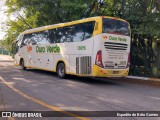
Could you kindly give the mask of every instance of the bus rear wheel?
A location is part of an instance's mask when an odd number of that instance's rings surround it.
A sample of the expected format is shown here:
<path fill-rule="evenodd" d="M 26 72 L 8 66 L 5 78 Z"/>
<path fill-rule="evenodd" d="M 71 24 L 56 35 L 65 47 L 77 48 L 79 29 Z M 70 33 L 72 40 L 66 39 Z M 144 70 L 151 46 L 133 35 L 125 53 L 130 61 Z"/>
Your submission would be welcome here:
<path fill-rule="evenodd" d="M 56 70 L 58 77 L 64 79 L 66 77 L 65 64 L 62 62 L 60 62 L 57 67 L 57 70 Z"/>
<path fill-rule="evenodd" d="M 23 59 L 21 59 L 20 65 L 22 70 L 26 70 L 25 64 Z"/>

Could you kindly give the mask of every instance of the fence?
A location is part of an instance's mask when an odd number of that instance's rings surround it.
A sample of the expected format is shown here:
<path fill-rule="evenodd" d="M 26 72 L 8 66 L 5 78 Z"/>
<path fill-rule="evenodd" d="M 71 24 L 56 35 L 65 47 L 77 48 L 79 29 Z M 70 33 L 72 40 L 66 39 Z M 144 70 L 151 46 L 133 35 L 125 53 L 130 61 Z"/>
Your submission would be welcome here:
<path fill-rule="evenodd" d="M 131 47 L 130 58 L 131 56 L 130 63 L 131 61 L 130 70 L 130 75 L 137 76 L 143 76 L 150 77 L 159 76 L 160 78 L 160 58 L 157 53 L 160 53 L 157 48 L 159 48 L 158 42 L 154 40 L 153 36 L 144 35 L 138 34 L 134 34 L 132 37 Z"/>
<path fill-rule="evenodd" d="M 0 54 L 6 55 L 10 55 L 10 52 L 6 50 L 2 49 L 0 49 Z"/>

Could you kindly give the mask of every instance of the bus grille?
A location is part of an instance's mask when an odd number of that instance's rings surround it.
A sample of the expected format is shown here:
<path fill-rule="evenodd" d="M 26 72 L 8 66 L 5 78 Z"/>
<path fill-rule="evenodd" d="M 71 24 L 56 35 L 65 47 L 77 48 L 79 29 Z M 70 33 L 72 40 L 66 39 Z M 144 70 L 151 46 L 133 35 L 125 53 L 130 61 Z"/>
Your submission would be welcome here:
<path fill-rule="evenodd" d="M 79 74 L 79 66 L 80 68 L 79 63 L 79 57 L 77 57 L 76 60 L 76 74 Z"/>
<path fill-rule="evenodd" d="M 120 43 L 106 42 L 105 41 L 104 45 L 106 49 L 119 50 L 127 50 L 128 45 L 126 44 Z"/>
<path fill-rule="evenodd" d="M 91 74 L 92 70 L 91 63 L 91 56 L 85 56 L 81 57 L 77 57 L 76 60 L 76 74 Z"/>

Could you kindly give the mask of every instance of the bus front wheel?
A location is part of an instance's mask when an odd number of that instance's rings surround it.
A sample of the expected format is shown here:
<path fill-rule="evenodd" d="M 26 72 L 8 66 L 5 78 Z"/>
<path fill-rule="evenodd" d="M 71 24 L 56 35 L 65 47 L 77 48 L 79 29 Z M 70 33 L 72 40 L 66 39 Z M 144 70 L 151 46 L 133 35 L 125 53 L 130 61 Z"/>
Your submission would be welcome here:
<path fill-rule="evenodd" d="M 21 59 L 20 65 L 22 70 L 26 70 L 25 64 L 23 59 Z"/>
<path fill-rule="evenodd" d="M 57 70 L 56 70 L 58 77 L 64 79 L 66 77 L 65 68 L 65 64 L 62 62 L 60 62 L 57 67 Z"/>

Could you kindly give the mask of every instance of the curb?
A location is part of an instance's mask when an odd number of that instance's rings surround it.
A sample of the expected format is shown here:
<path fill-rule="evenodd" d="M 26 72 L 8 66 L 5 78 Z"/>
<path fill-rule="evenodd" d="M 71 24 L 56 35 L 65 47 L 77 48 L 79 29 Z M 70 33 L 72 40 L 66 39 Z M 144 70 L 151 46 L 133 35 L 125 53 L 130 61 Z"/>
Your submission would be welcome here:
<path fill-rule="evenodd" d="M 130 84 L 144 85 L 156 87 L 158 87 L 159 89 L 160 85 L 160 79 L 156 78 L 141 77 L 135 76 L 128 76 L 124 77 L 116 78 L 111 78 L 109 79 L 117 82 L 132 83 Z"/>
<path fill-rule="evenodd" d="M 140 80 L 144 80 L 147 81 L 145 80 L 149 81 L 153 81 L 160 82 L 160 79 L 156 78 L 152 78 L 144 77 L 132 76 L 127 76 L 124 78 L 136 79 Z"/>

